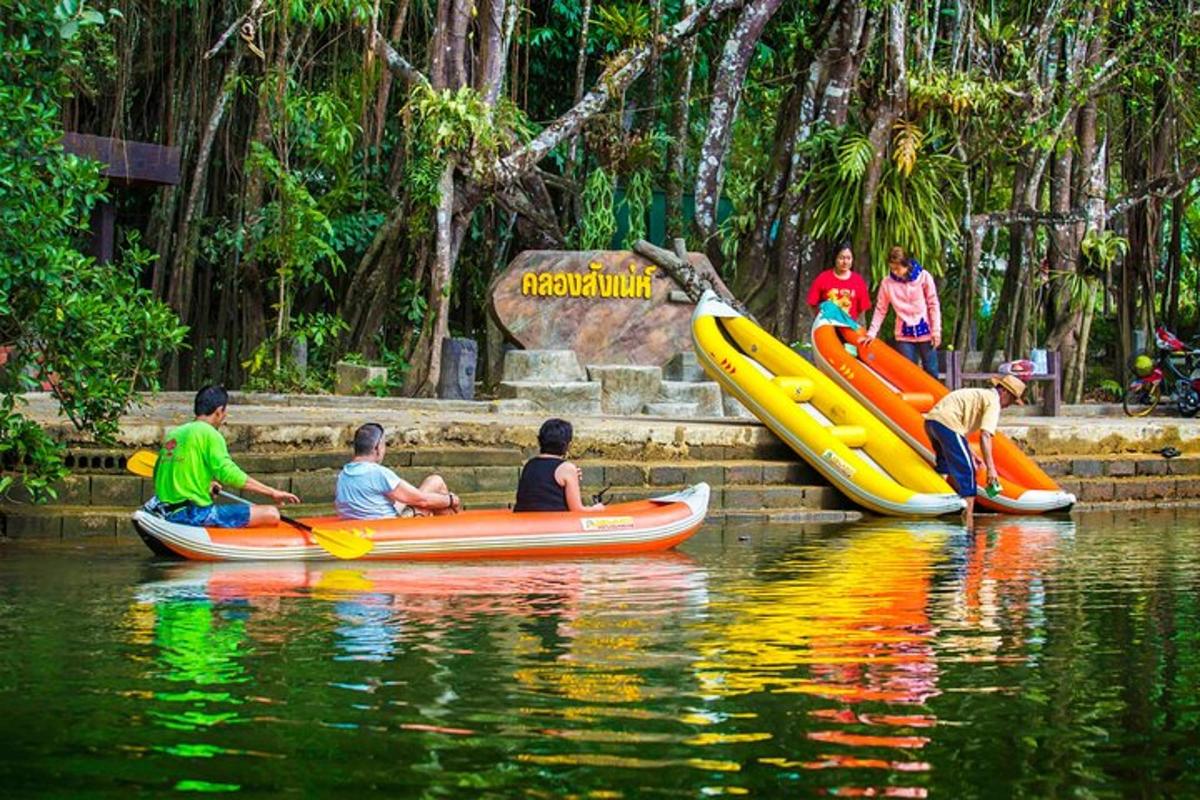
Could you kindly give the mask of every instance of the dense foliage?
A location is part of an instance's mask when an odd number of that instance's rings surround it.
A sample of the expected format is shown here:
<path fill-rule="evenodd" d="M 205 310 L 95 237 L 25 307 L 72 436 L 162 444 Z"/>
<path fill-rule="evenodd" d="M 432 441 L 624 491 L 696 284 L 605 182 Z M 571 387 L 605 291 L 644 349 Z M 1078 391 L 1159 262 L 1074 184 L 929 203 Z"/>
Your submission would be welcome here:
<path fill-rule="evenodd" d="M 52 153 L 58 127 L 181 147 L 185 174 L 176 188 L 116 192 L 120 223 L 158 257 L 140 274 L 146 254 L 131 248 L 121 265 L 89 277 L 78 254 L 54 256 L 55 269 L 83 281 L 132 280 L 172 306 L 188 328 L 186 347 L 169 361 L 168 382 L 186 388 L 214 378 L 235 386 L 320 391 L 337 358 L 376 360 L 392 366 L 393 391 L 427 392 L 436 379 L 441 336 L 497 337 L 487 323 L 487 288 L 498 270 L 525 248 L 627 246 L 640 237 L 682 236 L 716 263 L 740 298 L 782 337 L 801 339 L 809 322 L 804 292 L 839 238 L 853 241 L 858 269 L 878 280 L 887 248 L 899 243 L 939 276 L 951 344 L 984 351 L 985 361 L 1047 345 L 1063 352 L 1069 398 L 1117 379 L 1136 336 L 1160 320 L 1192 332 L 1200 322 L 1200 99 L 1200 19 L 1192 0 L 1075 0 L 1038 4 L 961 0 L 816 3 L 732 0 L 317 0 L 105 0 L 113 9 L 64 0 L 52 15 L 4 0 L 6 93 L 5 123 L 29 153 Z M 39 228 L 33 241 L 71 242 L 100 189 L 89 167 L 55 155 L 15 161 L 30 198 L 72 211 Z M 156 315 L 128 329 L 158 348 L 164 319 Z M 26 337 L 25 354 L 52 355 L 45 344 Z M 48 200 L 36 187 L 57 180 L 64 188 Z M 69 369 L 53 364 L 68 387 Z"/>
<path fill-rule="evenodd" d="M 69 73 L 80 67 L 82 56 L 78 42 L 87 28 L 104 25 L 105 16 L 72 0 L 66 0 L 52 11 L 8 2 L 0 3 L 0 211 L 0 341 L 6 359 L 0 367 L 0 493 L 8 490 L 18 475 L 35 497 L 53 493 L 52 483 L 64 474 L 60 448 L 40 427 L 23 417 L 20 393 L 46 386 L 57 396 L 63 412 L 77 428 L 103 440 L 112 435 L 136 391 L 155 387 L 159 355 L 181 343 L 184 333 L 170 310 L 139 285 L 141 273 L 152 257 L 132 231 L 128 245 L 117 262 L 104 265 L 81 253 L 77 243 L 86 239 L 90 210 L 105 197 L 105 181 L 99 176 L 99 166 L 62 153 L 60 113 L 70 87 Z"/>

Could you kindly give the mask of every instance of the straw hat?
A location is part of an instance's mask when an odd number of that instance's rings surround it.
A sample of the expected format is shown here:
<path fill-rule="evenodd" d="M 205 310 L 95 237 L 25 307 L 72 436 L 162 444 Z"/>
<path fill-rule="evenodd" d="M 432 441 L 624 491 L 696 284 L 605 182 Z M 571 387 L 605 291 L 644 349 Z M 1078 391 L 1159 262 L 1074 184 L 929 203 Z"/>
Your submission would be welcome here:
<path fill-rule="evenodd" d="M 1026 384 L 1014 375 L 1009 374 L 990 378 L 993 386 L 999 387 L 1005 389 L 1013 396 L 1016 403 L 1022 405 L 1024 404 L 1023 395 L 1026 389 Z"/>

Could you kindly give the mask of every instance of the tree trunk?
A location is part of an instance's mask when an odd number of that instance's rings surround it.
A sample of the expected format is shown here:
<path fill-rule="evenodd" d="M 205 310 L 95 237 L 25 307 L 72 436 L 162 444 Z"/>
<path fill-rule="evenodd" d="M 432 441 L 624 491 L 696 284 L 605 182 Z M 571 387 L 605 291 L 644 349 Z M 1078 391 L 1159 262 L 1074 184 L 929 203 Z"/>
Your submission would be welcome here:
<path fill-rule="evenodd" d="M 371 128 L 366 132 L 366 139 L 374 148 L 380 148 L 385 130 L 387 114 L 393 80 L 392 70 L 384 68 L 380 76 L 376 91 L 375 102 Z M 389 34 L 389 41 L 398 42 L 402 34 L 407 17 L 410 0 L 400 0 Z"/>
<path fill-rule="evenodd" d="M 683 236 L 686 229 L 682 200 L 686 169 L 686 158 L 689 140 L 689 127 L 691 92 L 696 44 L 694 37 L 690 37 L 681 46 L 675 77 L 676 94 L 674 98 L 671 122 L 671 133 L 667 153 L 667 172 L 665 184 L 665 203 L 666 235 L 668 239 Z M 695 12 L 696 0 L 683 0 L 682 16 L 687 16 Z"/>
<path fill-rule="evenodd" d="M 719 268 L 721 257 L 719 243 L 716 238 L 718 208 L 724 176 L 724 164 L 747 71 L 764 28 L 781 4 L 782 0 L 751 0 L 746 5 L 725 44 L 709 107 L 709 120 L 705 138 L 699 154 L 694 192 L 696 210 L 694 224 L 697 242 L 709 255 L 710 261 Z"/>
<path fill-rule="evenodd" d="M 405 395 L 429 397 L 435 393 L 440 374 L 442 340 L 449 335 L 449 316 L 450 284 L 455 254 L 454 239 L 455 163 L 448 163 L 443 170 L 439 183 L 439 198 L 436 214 L 436 230 L 434 259 L 430 275 L 428 309 L 426 313 L 426 322 L 415 350 L 411 371 L 406 378 L 404 389 Z"/>
<path fill-rule="evenodd" d="M 583 0 L 581 29 L 577 54 L 574 91 L 574 104 L 579 104 L 584 95 L 586 77 L 589 25 L 592 6 L 592 0 Z M 578 186 L 581 182 L 577 180 L 583 169 L 585 153 L 580 146 L 580 137 L 578 133 L 570 138 L 566 171 L 566 177 Z M 581 199 L 578 191 L 571 191 L 568 202 L 564 204 L 568 219 L 578 219 L 582 216 Z"/>
<path fill-rule="evenodd" d="M 961 274 L 957 303 L 957 314 L 953 336 L 950 342 L 954 349 L 965 356 L 969 351 L 971 336 L 971 328 L 974 322 L 975 285 L 978 279 L 978 270 L 981 258 L 983 238 L 985 231 L 983 227 L 975 225 L 968 219 L 963 235 L 964 261 Z"/>
<path fill-rule="evenodd" d="M 192 321 L 192 297 L 199 230 L 194 221 L 206 204 L 208 170 L 214 144 L 232 92 L 234 79 L 238 72 L 243 56 L 243 49 L 239 46 L 235 50 L 224 71 L 214 104 L 204 129 L 189 182 L 190 188 L 184 208 L 170 271 L 166 295 L 167 302 L 177 313 L 182 324 L 187 325 Z M 189 360 L 184 349 L 171 359 L 167 374 L 166 383 L 169 388 L 180 388 Z"/>
<path fill-rule="evenodd" d="M 506 0 L 485 0 L 479 13 L 482 30 L 479 59 L 480 66 L 475 77 L 475 86 L 489 106 L 494 106 L 502 90 L 506 55 L 506 44 L 504 34 L 504 25 L 506 6 Z"/>
<path fill-rule="evenodd" d="M 1009 254 L 1002 287 L 982 349 L 981 369 L 990 372 L 998 344 L 1006 343 L 1010 320 L 1014 312 L 1013 307 L 1017 300 L 1022 268 L 1021 258 L 1022 254 L 1021 240 L 1023 236 L 1024 223 L 1018 222 L 1010 224 L 1009 241 Z M 1013 190 L 1011 207 L 1014 212 L 1023 204 L 1024 186 L 1029 177 L 1022 165 L 1018 165 L 1013 174 Z"/>
<path fill-rule="evenodd" d="M 846 123 L 851 85 L 857 81 L 865 52 L 874 33 L 866 31 L 867 9 L 864 3 L 844 2 L 831 7 L 816 39 L 820 48 L 818 56 L 810 65 L 800 94 L 797 123 L 783 146 L 788 155 L 776 220 L 762 220 L 763 229 L 755 234 L 768 237 L 772 227 L 776 229 L 761 290 L 741 293 L 747 304 L 765 314 L 773 301 L 774 307 L 774 332 L 783 339 L 804 337 L 811 322 L 811 311 L 805 301 L 805 293 L 820 264 L 826 260 L 829 243 L 821 247 L 808 236 L 804 223 L 807 195 L 787 188 L 798 185 L 812 165 L 802 150 L 817 122 L 837 128 Z"/>
<path fill-rule="evenodd" d="M 904 113 L 907 101 L 907 79 L 905 69 L 905 39 L 907 18 L 904 4 L 893 0 L 888 5 L 888 33 L 885 45 L 890 84 L 874 109 L 868 139 L 872 148 L 872 156 L 863 178 L 858 227 L 854 239 L 854 255 L 860 270 L 871 272 L 870 250 L 879 185 L 893 128 Z"/>

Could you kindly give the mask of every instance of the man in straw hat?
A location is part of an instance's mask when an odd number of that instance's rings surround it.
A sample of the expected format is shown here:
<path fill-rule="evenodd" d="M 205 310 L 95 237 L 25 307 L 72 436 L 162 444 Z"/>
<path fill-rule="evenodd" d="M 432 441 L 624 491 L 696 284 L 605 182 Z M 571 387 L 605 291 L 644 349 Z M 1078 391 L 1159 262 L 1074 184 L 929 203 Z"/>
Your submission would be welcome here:
<path fill-rule="evenodd" d="M 925 416 L 925 429 L 933 446 L 937 471 L 944 475 L 966 502 L 963 519 L 967 528 L 973 527 L 973 508 L 977 491 L 976 468 L 986 467 L 988 486 L 998 484 L 998 478 L 993 455 L 993 441 L 1001 410 L 1013 404 L 1022 404 L 1026 385 L 1013 374 L 991 378 L 992 388 L 964 388 L 947 393 Z M 967 436 L 980 431 L 982 459 L 971 451 Z"/>

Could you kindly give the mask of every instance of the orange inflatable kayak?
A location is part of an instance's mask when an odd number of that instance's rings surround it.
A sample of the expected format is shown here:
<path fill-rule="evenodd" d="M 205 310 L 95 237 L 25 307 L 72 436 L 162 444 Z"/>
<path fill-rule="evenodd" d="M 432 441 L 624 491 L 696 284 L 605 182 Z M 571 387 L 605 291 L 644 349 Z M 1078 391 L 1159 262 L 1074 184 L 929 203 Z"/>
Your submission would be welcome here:
<path fill-rule="evenodd" d="M 259 601 L 308 596 L 339 599 L 350 598 L 438 619 L 463 618 L 478 614 L 535 614 L 548 596 L 561 599 L 565 618 L 584 605 L 606 602 L 606 595 L 631 591 L 649 602 L 639 604 L 638 614 L 672 610 L 681 605 L 702 606 L 707 600 L 706 571 L 687 555 L 675 550 L 629 558 L 607 559 L 511 559 L 500 562 L 335 563 L 286 561 L 282 562 L 179 563 L 165 567 L 162 579 L 139 586 L 138 601 L 149 603 L 202 597 L 214 602 Z"/>
<path fill-rule="evenodd" d="M 820 368 L 867 407 L 931 463 L 935 461 L 932 446 L 924 430 L 924 413 L 949 392 L 948 388 L 884 342 L 876 340 L 865 346 L 859 345 L 865 334 L 862 329 L 818 316 L 812 330 L 814 359 Z M 985 491 L 986 473 L 982 468 L 977 473 L 977 503 L 990 509 L 1013 514 L 1034 514 L 1067 509 L 1075 503 L 1074 495 L 1064 491 L 1008 437 L 998 432 L 993 439 L 993 454 L 1002 489 L 997 497 L 989 497 Z M 973 451 L 980 453 L 979 436 L 978 432 L 970 437 Z M 857 355 L 847 351 L 845 344 L 854 345 Z"/>
<path fill-rule="evenodd" d="M 370 541 L 370 551 L 361 557 L 367 560 L 416 560 L 613 555 L 668 550 L 693 535 L 705 519 L 710 495 L 709 485 L 700 483 L 669 496 L 609 506 L 600 511 L 578 512 L 518 513 L 506 510 L 467 511 L 456 515 L 372 520 L 344 520 L 333 517 L 297 520 L 318 531 L 354 532 Z M 235 529 L 205 528 L 171 522 L 140 509 L 133 514 L 133 526 L 150 549 L 159 555 L 203 561 L 300 560 L 330 559 L 334 556 L 312 535 L 292 525 Z"/>

